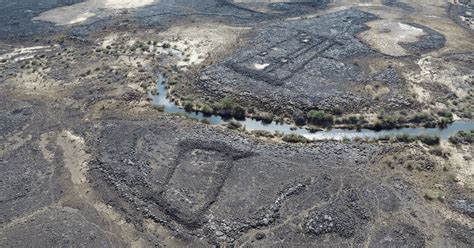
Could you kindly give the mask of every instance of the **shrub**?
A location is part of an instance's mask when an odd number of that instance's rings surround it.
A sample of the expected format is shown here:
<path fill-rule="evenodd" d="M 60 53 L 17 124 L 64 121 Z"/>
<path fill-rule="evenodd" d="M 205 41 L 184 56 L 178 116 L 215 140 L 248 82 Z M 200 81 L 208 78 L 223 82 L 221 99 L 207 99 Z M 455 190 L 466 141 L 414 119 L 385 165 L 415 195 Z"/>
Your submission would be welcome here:
<path fill-rule="evenodd" d="M 207 104 L 203 104 L 201 110 L 201 112 L 205 115 L 212 115 L 214 113 L 214 109 L 208 105 Z"/>
<path fill-rule="evenodd" d="M 333 124 L 334 120 L 334 116 L 330 114 L 327 114 L 322 111 L 321 111 L 312 110 L 307 113 L 307 118 L 310 123 L 317 125 L 329 125 Z"/>
<path fill-rule="evenodd" d="M 452 122 L 452 119 L 444 118 L 444 117 L 440 119 L 440 121 L 439 119 L 437 125 L 442 128 L 446 128 L 448 125 L 449 124 Z"/>
<path fill-rule="evenodd" d="M 306 123 L 306 115 L 305 117 L 304 113 L 297 112 L 293 114 L 293 119 L 296 125 L 299 126 L 304 126 Z"/>
<path fill-rule="evenodd" d="M 377 139 L 380 141 L 389 141 L 390 140 L 390 136 L 388 135 L 383 135 L 385 136 L 381 136 Z"/>
<path fill-rule="evenodd" d="M 308 142 L 308 139 L 301 135 L 292 133 L 293 134 L 288 134 L 283 136 L 282 140 L 286 142 L 293 143 L 304 143 Z"/>
<path fill-rule="evenodd" d="M 440 142 L 440 137 L 435 135 L 421 135 L 417 137 L 420 141 L 428 145 L 438 145 Z"/>
<path fill-rule="evenodd" d="M 202 118 L 201 123 L 209 125 L 210 123 L 211 122 L 207 119 L 203 119 Z"/>
<path fill-rule="evenodd" d="M 431 148 L 429 152 L 431 153 L 429 154 L 432 154 L 436 156 L 443 157 L 446 155 L 442 148 L 438 146 Z"/>
<path fill-rule="evenodd" d="M 153 108 L 161 112 L 164 112 L 164 108 L 166 108 L 162 105 L 153 105 Z"/>
<path fill-rule="evenodd" d="M 260 120 L 265 123 L 271 123 L 273 120 L 273 115 L 270 113 L 266 112 L 262 112 L 258 114 L 257 119 L 258 120 Z"/>
<path fill-rule="evenodd" d="M 346 123 L 353 124 L 357 124 L 359 122 L 359 118 L 356 116 L 350 116 L 347 120 L 349 121 Z"/>
<path fill-rule="evenodd" d="M 252 131 L 252 133 L 253 134 L 258 137 L 262 137 L 273 138 L 274 136 L 271 132 L 264 130 L 256 130 Z"/>
<path fill-rule="evenodd" d="M 310 125 L 305 128 L 311 133 L 315 133 L 321 131 L 322 131 L 324 130 L 320 128 L 315 126 Z"/>
<path fill-rule="evenodd" d="M 414 123 L 420 123 L 427 122 L 435 120 L 434 119 L 431 115 L 425 112 L 421 113 L 416 114 L 410 118 L 410 121 Z"/>
<path fill-rule="evenodd" d="M 439 110 L 437 113 L 439 116 L 451 119 L 453 118 L 453 116 L 452 112 L 447 109 L 441 109 L 443 110 Z"/>
<path fill-rule="evenodd" d="M 231 120 L 232 121 L 228 122 L 227 127 L 230 129 L 237 129 L 242 127 L 242 124 L 241 123 L 237 121 Z"/>
<path fill-rule="evenodd" d="M 374 129 L 378 130 L 387 129 L 392 129 L 397 127 L 398 126 L 398 122 L 396 118 L 392 117 L 382 116 L 384 117 L 378 117 L 382 119 L 380 119 L 375 123 L 374 128 Z"/>
<path fill-rule="evenodd" d="M 406 167 L 409 171 L 413 171 L 415 167 L 415 162 L 412 160 L 407 161 L 405 163 Z"/>
<path fill-rule="evenodd" d="M 192 102 L 190 101 L 186 101 L 184 104 L 184 108 L 187 112 L 191 112 L 193 110 L 194 106 Z"/>
<path fill-rule="evenodd" d="M 246 110 L 241 106 L 237 104 L 235 104 L 235 106 L 233 108 L 232 115 L 236 117 L 237 118 L 241 119 L 245 118 Z"/>
<path fill-rule="evenodd" d="M 413 137 L 409 136 L 411 135 L 405 134 L 401 134 L 396 136 L 397 141 L 402 142 L 410 142 L 414 141 Z"/>
<path fill-rule="evenodd" d="M 232 110 L 234 106 L 234 101 L 231 97 L 227 96 L 224 97 L 218 102 L 218 106 L 223 110 Z"/>
<path fill-rule="evenodd" d="M 473 144 L 474 142 L 474 130 L 472 130 L 468 132 L 463 131 L 459 131 L 459 132 L 449 137 L 449 141 L 454 144 Z"/>

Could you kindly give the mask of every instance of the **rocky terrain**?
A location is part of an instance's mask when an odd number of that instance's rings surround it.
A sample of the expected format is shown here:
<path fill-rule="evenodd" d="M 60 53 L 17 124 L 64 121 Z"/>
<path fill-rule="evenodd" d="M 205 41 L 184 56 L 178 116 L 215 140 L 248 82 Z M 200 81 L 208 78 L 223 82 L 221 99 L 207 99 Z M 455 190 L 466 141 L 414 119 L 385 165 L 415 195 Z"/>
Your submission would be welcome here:
<path fill-rule="evenodd" d="M 169 77 L 172 99 L 210 105 L 227 96 L 245 108 L 290 118 L 315 109 L 338 115 L 364 115 L 369 122 L 378 113 L 429 112 L 438 117 L 451 113 L 451 118 L 472 121 L 474 35 L 470 21 L 472 2 L 468 1 L 293 1 L 167 1 L 88 0 L 84 1 L 0 1 L 0 171 L 0 247 L 352 247 L 474 247 L 474 173 L 472 133 L 464 133 L 433 146 L 417 141 L 360 140 L 324 141 L 294 144 L 275 138 L 257 137 L 221 126 L 208 125 L 181 115 L 167 113 L 150 102 L 149 95 L 155 88 L 160 73 Z"/>

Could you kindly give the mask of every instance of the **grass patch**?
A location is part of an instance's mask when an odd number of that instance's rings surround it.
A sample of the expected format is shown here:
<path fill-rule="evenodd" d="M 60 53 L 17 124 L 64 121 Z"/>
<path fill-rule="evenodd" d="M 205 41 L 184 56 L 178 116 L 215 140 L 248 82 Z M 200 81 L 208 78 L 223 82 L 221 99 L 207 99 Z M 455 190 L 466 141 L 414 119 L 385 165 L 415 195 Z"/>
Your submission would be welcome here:
<path fill-rule="evenodd" d="M 301 135 L 297 134 L 288 134 L 283 136 L 282 140 L 289 143 L 307 143 L 308 141 L 308 139 Z"/>
<path fill-rule="evenodd" d="M 227 123 L 227 127 L 230 129 L 238 129 L 242 127 L 242 124 L 241 123 L 237 121 L 232 120 Z"/>
<path fill-rule="evenodd" d="M 460 131 L 457 133 L 449 137 L 449 141 L 453 144 L 466 144 L 464 145 L 473 144 L 474 142 L 474 130 L 472 130 L 468 132 L 464 131 Z"/>
<path fill-rule="evenodd" d="M 262 112 L 257 115 L 256 119 L 261 121 L 265 123 L 270 123 L 272 122 L 274 117 L 273 116 L 271 113 L 266 112 Z"/>
<path fill-rule="evenodd" d="M 334 117 L 332 114 L 328 114 L 322 111 L 312 110 L 308 112 L 307 115 L 308 122 L 315 125 L 324 126 L 332 125 L 334 122 Z"/>
<path fill-rule="evenodd" d="M 273 135 L 270 131 L 262 130 L 253 130 L 255 131 L 250 132 L 254 135 L 258 137 L 274 138 L 272 137 L 274 137 L 274 133 Z"/>

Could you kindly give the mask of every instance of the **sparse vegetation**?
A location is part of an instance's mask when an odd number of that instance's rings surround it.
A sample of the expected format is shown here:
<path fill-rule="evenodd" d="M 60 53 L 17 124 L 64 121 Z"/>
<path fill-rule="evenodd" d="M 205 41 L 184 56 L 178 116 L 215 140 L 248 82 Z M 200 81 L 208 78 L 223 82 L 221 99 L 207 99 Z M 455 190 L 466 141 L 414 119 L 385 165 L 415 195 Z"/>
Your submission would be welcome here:
<path fill-rule="evenodd" d="M 436 146 L 434 147 L 429 150 L 430 154 L 441 157 L 447 157 L 448 155 L 440 146 Z"/>
<path fill-rule="evenodd" d="M 400 142 L 409 143 L 418 140 L 424 143 L 425 144 L 432 146 L 437 145 L 440 143 L 440 137 L 435 135 L 429 135 L 425 134 L 416 136 L 412 136 L 408 134 L 400 134 L 395 137 L 396 141 Z M 384 140 L 391 139 L 388 137 L 381 137 L 383 138 L 379 138 L 379 140 Z"/>
<path fill-rule="evenodd" d="M 301 135 L 292 133 L 293 134 L 288 134 L 283 136 L 282 140 L 289 143 L 307 143 L 308 141 L 308 139 Z"/>
<path fill-rule="evenodd" d="M 238 129 L 242 127 L 242 124 L 241 123 L 237 121 L 232 120 L 227 123 L 227 127 L 230 129 Z"/>
<path fill-rule="evenodd" d="M 193 102 L 189 101 L 186 101 L 184 104 L 184 109 L 188 112 L 194 111 L 193 110 L 194 106 Z"/>
<path fill-rule="evenodd" d="M 245 109 L 239 105 L 235 103 L 235 102 L 231 97 L 227 96 L 223 98 L 219 101 L 220 102 L 214 104 L 213 108 L 217 111 L 219 115 L 224 116 L 234 116 L 238 118 L 242 118 L 245 117 Z"/>
<path fill-rule="evenodd" d="M 444 202 L 445 200 L 445 196 L 442 192 L 438 191 L 427 191 L 426 193 L 425 191 L 424 198 L 427 200 L 431 201 L 436 200 L 440 200 L 438 201 Z"/>
<path fill-rule="evenodd" d="M 266 112 L 262 112 L 257 115 L 256 119 L 261 121 L 265 123 L 271 123 L 273 120 L 273 115 L 270 113 Z"/>
<path fill-rule="evenodd" d="M 214 113 L 214 109 L 208 105 L 207 104 L 203 104 L 201 108 L 201 112 L 205 115 L 209 115 L 208 116 L 213 114 Z"/>
<path fill-rule="evenodd" d="M 328 114 L 322 111 L 312 110 L 308 112 L 307 116 L 308 122 L 315 125 L 324 126 L 332 125 L 334 122 L 334 116 L 330 114 Z"/>
<path fill-rule="evenodd" d="M 440 142 L 440 137 L 435 135 L 421 135 L 417 137 L 417 139 L 424 143 L 428 145 L 438 145 Z"/>
<path fill-rule="evenodd" d="M 468 131 L 470 132 L 461 131 L 449 137 L 449 141 L 453 144 L 465 144 L 465 145 L 474 143 L 474 130 Z"/>
<path fill-rule="evenodd" d="M 258 137 L 260 137 L 273 138 L 274 136 L 275 135 L 270 132 L 265 130 L 253 130 L 255 131 L 250 132 L 254 135 Z"/>
<path fill-rule="evenodd" d="M 164 110 L 164 106 L 162 105 L 153 105 L 153 108 L 161 112 L 165 111 Z"/>

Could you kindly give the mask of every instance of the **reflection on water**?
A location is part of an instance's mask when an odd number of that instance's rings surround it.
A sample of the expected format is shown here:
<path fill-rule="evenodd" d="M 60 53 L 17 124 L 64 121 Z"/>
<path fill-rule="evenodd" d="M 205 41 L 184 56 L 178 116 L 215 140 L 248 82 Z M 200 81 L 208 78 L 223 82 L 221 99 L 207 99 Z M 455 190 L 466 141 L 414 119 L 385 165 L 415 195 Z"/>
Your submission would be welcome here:
<path fill-rule="evenodd" d="M 353 139 L 354 138 L 375 138 L 387 136 L 394 136 L 403 134 L 414 135 L 412 136 L 424 134 L 436 135 L 445 141 L 451 135 L 459 131 L 469 131 L 474 129 L 474 122 L 470 121 L 457 121 L 453 123 L 446 128 L 442 129 L 438 128 L 405 128 L 377 131 L 366 129 L 359 130 L 339 129 L 334 129 L 312 133 L 304 128 L 298 128 L 294 129 L 294 126 L 286 124 L 266 123 L 249 118 L 242 120 L 237 120 L 233 118 L 226 118 L 216 115 L 206 116 L 198 112 L 187 112 L 182 108 L 167 99 L 166 96 L 167 91 L 164 77 L 160 75 L 157 85 L 157 94 L 151 96 L 155 105 L 163 106 L 164 112 L 171 113 L 185 113 L 192 118 L 199 120 L 207 119 L 211 125 L 218 125 L 226 123 L 232 120 L 240 122 L 248 130 L 261 130 L 273 132 L 277 131 L 281 133 L 288 134 L 295 133 L 300 134 L 311 140 L 321 140 L 332 139 L 341 140 L 345 138 Z"/>

